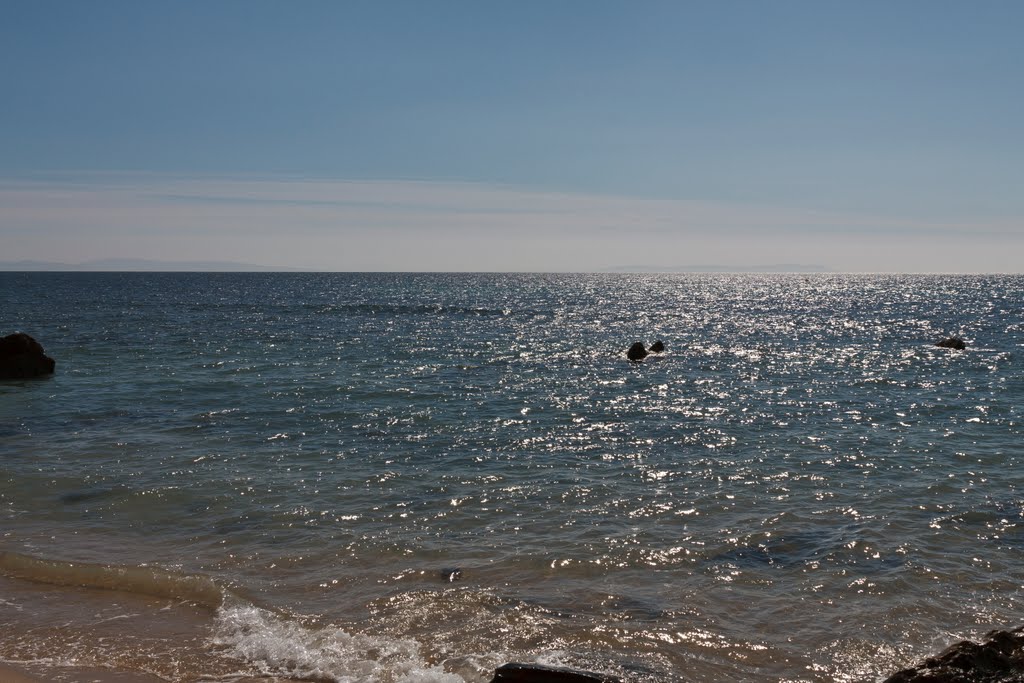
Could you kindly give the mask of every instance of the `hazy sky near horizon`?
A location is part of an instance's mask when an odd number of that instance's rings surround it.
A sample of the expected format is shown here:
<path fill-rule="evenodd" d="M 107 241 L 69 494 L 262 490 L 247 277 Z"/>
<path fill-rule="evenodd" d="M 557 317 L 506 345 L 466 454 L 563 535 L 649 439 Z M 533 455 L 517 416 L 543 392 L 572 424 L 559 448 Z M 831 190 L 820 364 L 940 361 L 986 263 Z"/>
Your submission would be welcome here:
<path fill-rule="evenodd" d="M 1012 0 L 948 2 L 943 0 L 622 2 L 270 2 L 259 0 L 192 2 L 26 0 L 4 3 L 0 41 L 0 260 L 81 261 L 106 258 L 221 261 L 331 270 L 594 270 L 638 266 L 817 264 L 836 271 L 1021 272 L 1024 259 L 1024 40 L 1024 3 Z"/>

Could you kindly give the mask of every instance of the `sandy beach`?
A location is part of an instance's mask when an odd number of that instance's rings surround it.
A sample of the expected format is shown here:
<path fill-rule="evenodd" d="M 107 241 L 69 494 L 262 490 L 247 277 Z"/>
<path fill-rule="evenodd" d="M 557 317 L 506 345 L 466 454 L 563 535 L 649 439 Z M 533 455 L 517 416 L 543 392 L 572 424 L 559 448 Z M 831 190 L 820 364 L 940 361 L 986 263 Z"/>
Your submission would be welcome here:
<path fill-rule="evenodd" d="M 166 683 L 165 679 L 145 673 L 120 671 L 99 668 L 81 667 L 63 667 L 51 670 L 45 674 L 31 672 L 18 665 L 0 662 L 0 683 Z M 235 678 L 235 683 L 279 683 L 290 679 L 261 677 L 263 678 Z"/>
<path fill-rule="evenodd" d="M 0 683 L 37 683 L 43 679 L 30 675 L 8 664 L 0 664 Z"/>
<path fill-rule="evenodd" d="M 51 671 L 49 675 L 38 675 L 19 666 L 7 663 L 0 663 L 0 683 L 40 683 L 48 681 L 58 681 L 70 683 L 157 683 L 163 680 L 158 677 L 141 673 L 127 672 L 118 672 L 104 669 L 86 668 L 63 668 Z"/>

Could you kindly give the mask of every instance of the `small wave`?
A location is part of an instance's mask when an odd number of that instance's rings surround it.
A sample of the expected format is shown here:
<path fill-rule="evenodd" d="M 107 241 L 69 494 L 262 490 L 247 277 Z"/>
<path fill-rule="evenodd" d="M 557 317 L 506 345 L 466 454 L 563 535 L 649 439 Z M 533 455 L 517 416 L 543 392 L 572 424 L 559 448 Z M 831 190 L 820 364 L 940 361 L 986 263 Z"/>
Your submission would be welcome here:
<path fill-rule="evenodd" d="M 187 601 L 211 608 L 219 607 L 223 602 L 227 592 L 206 575 L 178 573 L 154 567 L 134 567 L 43 559 L 15 552 L 0 551 L 0 571 L 13 577 L 53 585 L 108 589 L 156 597 Z"/>
<path fill-rule="evenodd" d="M 349 632 L 336 626 L 308 627 L 287 617 L 247 603 L 226 604 L 218 610 L 215 635 L 212 640 L 213 645 L 225 648 L 227 654 L 257 668 L 265 675 L 341 683 L 466 683 L 464 678 L 425 661 L 420 652 L 420 644 L 411 638 L 394 638 Z"/>
<path fill-rule="evenodd" d="M 488 317 L 502 318 L 516 316 L 532 318 L 541 317 L 554 317 L 554 311 L 548 310 L 496 308 L 469 306 L 456 306 L 437 304 L 397 304 L 375 303 L 309 305 L 318 315 L 365 316 L 386 316 L 390 317 L 415 316 Z"/>

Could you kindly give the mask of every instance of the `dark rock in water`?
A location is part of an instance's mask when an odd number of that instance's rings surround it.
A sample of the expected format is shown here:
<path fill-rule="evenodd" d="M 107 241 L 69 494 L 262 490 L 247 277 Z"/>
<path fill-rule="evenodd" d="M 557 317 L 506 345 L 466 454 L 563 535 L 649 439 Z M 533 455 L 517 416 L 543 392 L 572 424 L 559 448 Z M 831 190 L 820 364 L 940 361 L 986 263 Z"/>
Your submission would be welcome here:
<path fill-rule="evenodd" d="M 650 352 L 659 353 L 664 351 L 665 347 L 664 343 L 660 340 L 656 340 L 649 349 Z"/>
<path fill-rule="evenodd" d="M 71 505 L 83 502 L 88 502 L 97 499 L 105 497 L 113 493 L 113 489 L 96 489 L 92 490 L 86 490 L 72 491 L 64 494 L 59 497 L 60 502 L 66 505 Z"/>
<path fill-rule="evenodd" d="M 936 347 L 950 348 L 960 350 L 964 350 L 966 347 L 964 340 L 958 337 L 950 337 L 941 340 L 935 343 Z"/>
<path fill-rule="evenodd" d="M 443 581 L 450 582 L 458 581 L 462 579 L 463 572 L 461 568 L 455 567 L 450 568 L 441 569 L 441 577 Z"/>
<path fill-rule="evenodd" d="M 951 646 L 936 656 L 928 658 L 918 666 L 900 671 L 886 679 L 884 683 L 1024 683 L 1024 626 L 1010 631 L 999 630 L 988 633 L 985 642 L 980 644 L 969 641 L 962 641 Z"/>
<path fill-rule="evenodd" d="M 620 678 L 607 674 L 593 673 L 569 668 L 553 667 L 538 664 L 510 663 L 497 668 L 491 683 L 622 683 Z"/>
<path fill-rule="evenodd" d="M 39 343 L 29 335 L 19 332 L 0 338 L 0 379 L 20 379 L 36 377 L 53 374 L 55 369 L 55 361 L 44 354 L 43 349 Z"/>
<path fill-rule="evenodd" d="M 631 346 L 627 352 L 627 357 L 629 360 L 636 361 L 641 360 L 646 357 L 648 353 L 642 342 L 636 342 Z"/>

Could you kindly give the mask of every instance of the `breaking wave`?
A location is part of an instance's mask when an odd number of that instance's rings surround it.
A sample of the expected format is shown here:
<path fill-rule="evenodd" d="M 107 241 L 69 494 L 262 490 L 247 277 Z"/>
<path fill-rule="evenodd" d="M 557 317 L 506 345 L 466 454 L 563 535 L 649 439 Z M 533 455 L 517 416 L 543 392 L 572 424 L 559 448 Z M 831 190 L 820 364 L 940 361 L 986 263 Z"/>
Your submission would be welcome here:
<path fill-rule="evenodd" d="M 114 590 L 162 598 L 181 600 L 212 608 L 220 607 L 228 593 L 211 578 L 205 575 L 180 573 L 160 568 L 143 566 L 135 567 L 45 559 L 14 552 L 0 551 L 0 571 L 14 577 L 40 583 L 62 586 L 70 586 Z"/>
<path fill-rule="evenodd" d="M 218 611 L 213 645 L 225 648 L 228 654 L 255 667 L 264 675 L 343 683 L 464 683 L 466 679 L 457 674 L 446 672 L 441 665 L 427 662 L 421 652 L 421 646 L 416 640 L 354 633 L 335 626 L 307 626 L 296 620 L 250 604 L 226 604 Z"/>

